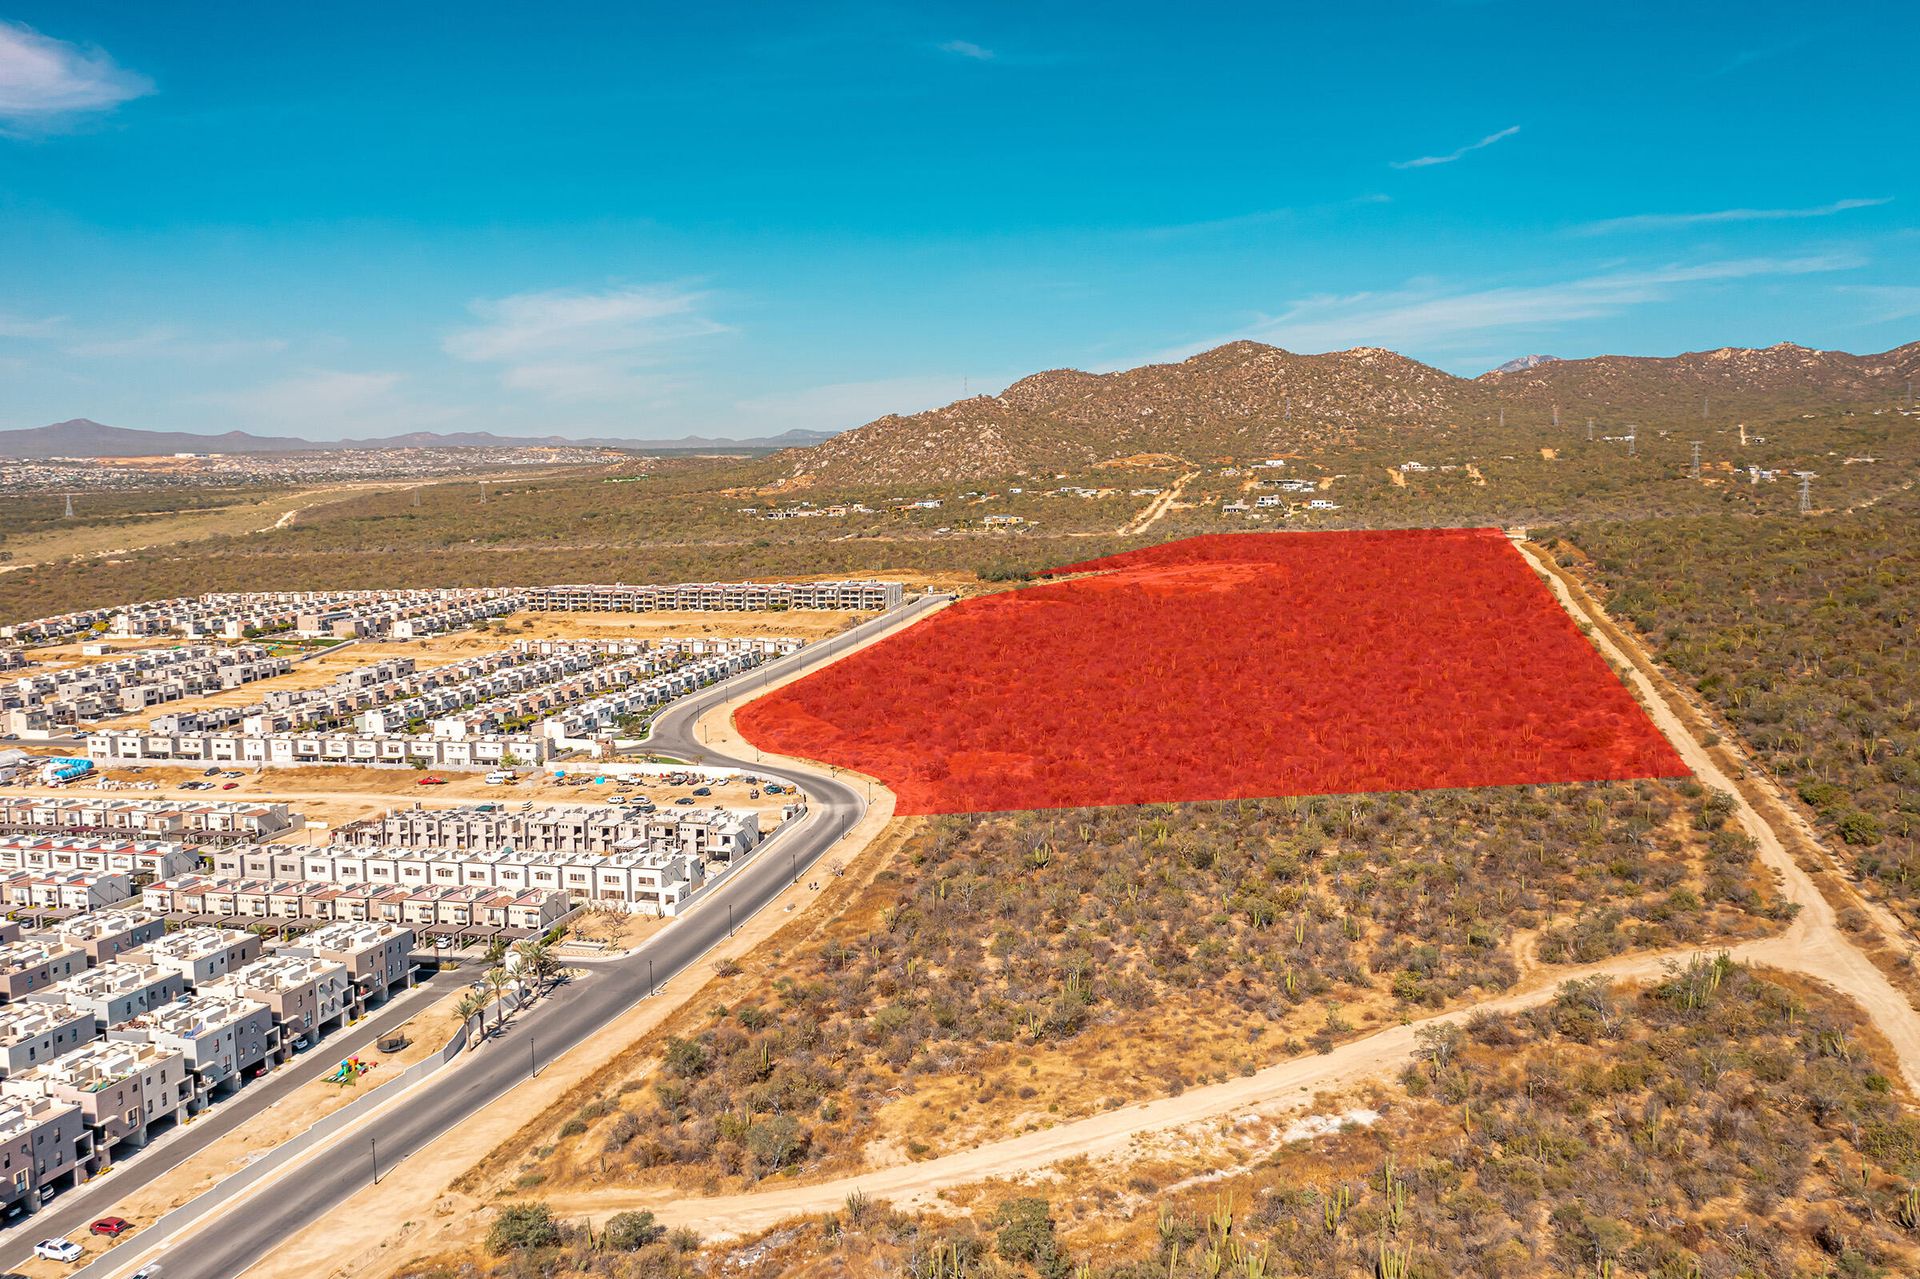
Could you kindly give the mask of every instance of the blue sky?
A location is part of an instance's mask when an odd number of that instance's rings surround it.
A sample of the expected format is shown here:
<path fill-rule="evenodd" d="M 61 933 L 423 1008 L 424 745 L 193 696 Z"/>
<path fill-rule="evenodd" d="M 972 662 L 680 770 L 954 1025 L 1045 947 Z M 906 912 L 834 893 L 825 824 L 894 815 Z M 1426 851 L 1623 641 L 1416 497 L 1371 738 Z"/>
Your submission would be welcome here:
<path fill-rule="evenodd" d="M 1422 3 L 1366 5 L 881 5 L 12 3 L 0 0 L 0 428 L 88 416 L 120 426 L 341 436 L 456 429 L 657 437 L 841 427 L 987 390 L 1037 368 L 1118 368 L 1248 336 L 1306 352 L 1379 344 L 1469 375 L 1518 354 L 1652 353 L 1785 341 L 1868 352 L 1920 338 L 1920 206 L 1911 154 L 1920 112 L 1909 66 L 1920 22 L 1912 5 Z"/>

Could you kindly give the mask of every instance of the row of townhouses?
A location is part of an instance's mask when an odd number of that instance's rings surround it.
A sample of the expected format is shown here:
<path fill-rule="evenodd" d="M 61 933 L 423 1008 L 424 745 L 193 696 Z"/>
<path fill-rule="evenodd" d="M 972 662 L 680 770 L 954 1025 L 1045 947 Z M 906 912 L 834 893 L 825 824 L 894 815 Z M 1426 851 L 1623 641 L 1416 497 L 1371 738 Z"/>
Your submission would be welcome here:
<path fill-rule="evenodd" d="M 100 764 L 171 761 L 193 764 L 222 764 L 291 767 L 324 765 L 407 766 L 469 770 L 544 764 L 550 755 L 545 739 L 524 733 L 490 735 L 454 741 L 421 736 L 347 732 L 299 733 L 288 731 L 259 734 L 227 731 L 163 733 L 107 730 L 86 735 L 87 756 Z"/>
<path fill-rule="evenodd" d="M 269 656 L 256 645 L 228 648 L 197 647 L 138 654 L 125 659 L 37 674 L 0 686 L 0 708 L 41 714 L 48 724 L 65 724 L 136 713 L 155 705 L 232 689 L 288 673 L 293 667 L 289 658 Z"/>
<path fill-rule="evenodd" d="M 382 922 L 410 927 L 437 936 L 489 934 L 521 938 L 547 932 L 561 922 L 572 909 L 567 895 L 554 891 L 441 886 L 410 888 L 393 885 L 315 881 L 236 880 L 213 876 L 187 876 L 148 885 L 141 892 L 143 908 L 177 919 Z"/>
<path fill-rule="evenodd" d="M 390 811 L 383 817 L 342 825 L 335 834 L 336 844 L 357 848 L 423 848 L 480 854 L 513 851 L 541 853 L 608 853 L 634 845 L 683 851 L 708 859 L 729 860 L 753 850 L 761 838 L 760 816 L 756 811 L 692 807 L 639 812 L 606 805 L 556 805 L 514 812 L 478 805 L 433 809 L 416 806 Z"/>
<path fill-rule="evenodd" d="M 159 939 L 0 1008 L 0 1206 L 37 1207 L 46 1193 L 82 1182 L 119 1154 L 145 1146 L 156 1126 L 182 1121 L 237 1085 L 245 1076 L 295 1052 L 410 982 L 414 933 L 388 923 L 338 923 L 308 934 L 302 943 L 264 956 L 253 934 L 199 928 Z"/>
<path fill-rule="evenodd" d="M 304 827 L 304 818 L 283 803 L 266 801 L 211 801 L 51 796 L 0 796 L 0 833 L 55 831 L 73 834 L 103 834 L 186 841 L 205 836 L 243 836 L 262 840 Z"/>
<path fill-rule="evenodd" d="M 267 898 L 259 908 L 272 914 L 271 888 L 283 884 L 366 885 L 410 890 L 453 887 L 495 889 L 515 893 L 562 894 L 568 906 L 674 916 L 705 882 L 705 860 L 694 852 L 663 846 L 636 845 L 602 853 L 541 853 L 506 851 L 480 855 L 427 848 L 350 848 L 300 849 L 272 846 L 226 850 L 213 858 L 213 874 L 239 878 Z M 289 897 L 305 897 L 304 890 L 288 889 Z"/>
<path fill-rule="evenodd" d="M 254 634 L 292 630 L 314 635 L 366 635 L 397 639 L 415 638 L 483 618 L 519 610 L 605 612 L 792 610 L 884 611 L 902 603 L 904 588 L 898 582 L 848 581 L 795 583 L 578 584 L 506 588 L 387 591 L 219 593 L 74 612 L 0 626 L 0 639 L 40 644 L 102 629 L 117 637 L 168 635 L 238 639 Z"/>

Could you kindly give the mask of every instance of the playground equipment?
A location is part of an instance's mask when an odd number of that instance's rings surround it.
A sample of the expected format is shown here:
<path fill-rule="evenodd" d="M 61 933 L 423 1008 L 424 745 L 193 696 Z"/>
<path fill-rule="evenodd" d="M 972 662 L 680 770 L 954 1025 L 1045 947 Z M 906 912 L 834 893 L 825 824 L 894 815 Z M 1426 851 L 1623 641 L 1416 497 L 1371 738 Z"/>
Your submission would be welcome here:
<path fill-rule="evenodd" d="M 365 1062 L 357 1056 L 350 1056 L 339 1063 L 335 1070 L 323 1077 L 323 1082 L 344 1086 L 356 1084 L 360 1076 L 371 1070 L 376 1063 Z"/>

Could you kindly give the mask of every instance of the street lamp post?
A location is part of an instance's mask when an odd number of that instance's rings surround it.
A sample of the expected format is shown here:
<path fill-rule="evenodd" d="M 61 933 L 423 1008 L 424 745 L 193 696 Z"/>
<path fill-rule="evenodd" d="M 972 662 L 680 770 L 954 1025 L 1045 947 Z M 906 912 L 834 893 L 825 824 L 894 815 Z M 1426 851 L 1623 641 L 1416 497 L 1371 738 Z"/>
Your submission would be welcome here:
<path fill-rule="evenodd" d="M 649 988 L 648 995 L 650 997 L 655 993 L 654 974 L 654 962 L 651 956 L 648 959 Z"/>
<path fill-rule="evenodd" d="M 373 1184 L 378 1185 L 380 1178 L 377 1155 L 377 1138 L 370 1135 L 369 1139 L 372 1170 L 372 1178 Z"/>
<path fill-rule="evenodd" d="M 537 1078 L 538 1071 L 536 1050 L 537 1038 L 530 1034 L 529 1041 L 530 1078 Z"/>

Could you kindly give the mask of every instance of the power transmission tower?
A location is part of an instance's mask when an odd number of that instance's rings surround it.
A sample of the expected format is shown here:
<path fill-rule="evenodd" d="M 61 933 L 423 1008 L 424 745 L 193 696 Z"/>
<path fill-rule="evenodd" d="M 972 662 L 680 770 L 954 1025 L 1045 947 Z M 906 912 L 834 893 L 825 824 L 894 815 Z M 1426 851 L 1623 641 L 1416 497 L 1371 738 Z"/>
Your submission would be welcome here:
<path fill-rule="evenodd" d="M 420 505 L 420 499 L 419 490 L 417 487 L 411 491 L 411 505 L 417 509 Z"/>
<path fill-rule="evenodd" d="M 1795 475 L 1800 481 L 1798 507 L 1799 513 L 1804 515 L 1811 513 L 1810 483 L 1812 478 L 1816 478 L 1816 473 L 1801 471 L 1796 471 Z"/>
<path fill-rule="evenodd" d="M 1504 429 L 1504 408 L 1502 407 L 1499 411 L 1498 424 L 1500 428 Z"/>
<path fill-rule="evenodd" d="M 1708 418 L 1709 412 L 1710 396 L 1703 394 L 1702 411 L 1702 417 L 1704 421 Z"/>
<path fill-rule="evenodd" d="M 74 499 L 77 494 L 72 492 L 64 493 L 65 502 L 64 507 L 64 518 L 75 518 Z"/>
<path fill-rule="evenodd" d="M 1690 442 L 1691 446 L 1691 457 L 1689 474 L 1690 478 L 1697 481 L 1701 476 L 1701 453 L 1702 441 L 1695 440 Z"/>
<path fill-rule="evenodd" d="M 486 500 L 486 485 L 484 480 L 479 482 L 479 504 L 485 504 Z"/>
<path fill-rule="evenodd" d="M 1586 436 L 1587 442 L 1593 442 L 1594 438 L 1594 419 L 1591 417 L 1587 417 L 1587 432 Z"/>
<path fill-rule="evenodd" d="M 1628 456 L 1631 458 L 1637 456 L 1637 428 L 1627 435 L 1626 439 L 1628 447 Z"/>

